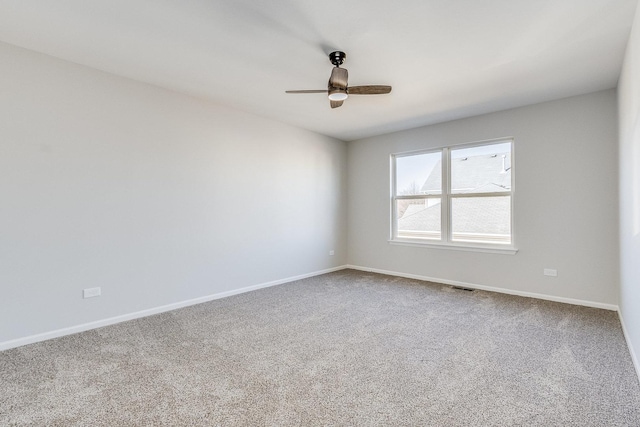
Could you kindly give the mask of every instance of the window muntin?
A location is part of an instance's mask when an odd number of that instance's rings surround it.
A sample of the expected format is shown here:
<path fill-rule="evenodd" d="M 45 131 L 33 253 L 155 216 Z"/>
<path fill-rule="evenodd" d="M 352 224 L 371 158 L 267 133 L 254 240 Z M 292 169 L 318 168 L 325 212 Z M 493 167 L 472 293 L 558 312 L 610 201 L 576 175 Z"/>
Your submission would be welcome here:
<path fill-rule="evenodd" d="M 392 155 L 392 241 L 480 247 L 513 247 L 512 195 L 513 191 L 512 140 L 498 140 L 489 142 L 450 147 L 427 151 Z"/>

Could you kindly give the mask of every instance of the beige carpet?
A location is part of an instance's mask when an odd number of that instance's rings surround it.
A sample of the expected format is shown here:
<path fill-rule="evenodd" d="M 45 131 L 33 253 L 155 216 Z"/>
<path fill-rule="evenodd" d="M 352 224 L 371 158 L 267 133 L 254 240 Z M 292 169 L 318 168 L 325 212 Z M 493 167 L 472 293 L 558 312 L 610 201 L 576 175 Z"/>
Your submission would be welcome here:
<path fill-rule="evenodd" d="M 0 353 L 0 425 L 54 426 L 148 426 L 153 425 L 288 426 L 640 426 L 640 389 L 617 317 L 614 312 L 478 291 L 457 291 L 448 286 L 346 270 L 7 351 Z"/>

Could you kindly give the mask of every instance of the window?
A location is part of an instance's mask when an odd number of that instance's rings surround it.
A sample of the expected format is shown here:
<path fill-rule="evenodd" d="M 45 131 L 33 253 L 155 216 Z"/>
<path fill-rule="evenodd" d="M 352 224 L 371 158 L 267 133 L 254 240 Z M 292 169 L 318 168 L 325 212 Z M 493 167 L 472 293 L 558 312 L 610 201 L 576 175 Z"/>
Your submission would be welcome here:
<path fill-rule="evenodd" d="M 392 155 L 392 242 L 443 245 L 454 247 L 500 248 L 513 249 L 512 211 L 513 193 L 513 167 L 512 156 L 513 140 L 507 139 L 424 151 Z"/>

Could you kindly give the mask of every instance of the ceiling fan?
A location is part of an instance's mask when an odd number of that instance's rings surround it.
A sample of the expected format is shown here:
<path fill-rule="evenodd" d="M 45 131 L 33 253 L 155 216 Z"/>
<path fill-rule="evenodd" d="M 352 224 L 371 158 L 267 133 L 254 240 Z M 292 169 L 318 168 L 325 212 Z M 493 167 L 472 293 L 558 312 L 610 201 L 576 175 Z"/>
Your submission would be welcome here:
<path fill-rule="evenodd" d="M 347 99 L 349 95 L 368 95 L 387 94 L 391 92 L 392 86 L 382 85 L 348 86 L 348 70 L 340 67 L 346 58 L 346 53 L 339 51 L 335 51 L 329 54 L 329 59 L 334 66 L 328 84 L 328 90 L 290 90 L 285 93 L 299 94 L 318 93 L 328 93 L 331 108 L 336 108 L 342 106 L 343 102 Z"/>

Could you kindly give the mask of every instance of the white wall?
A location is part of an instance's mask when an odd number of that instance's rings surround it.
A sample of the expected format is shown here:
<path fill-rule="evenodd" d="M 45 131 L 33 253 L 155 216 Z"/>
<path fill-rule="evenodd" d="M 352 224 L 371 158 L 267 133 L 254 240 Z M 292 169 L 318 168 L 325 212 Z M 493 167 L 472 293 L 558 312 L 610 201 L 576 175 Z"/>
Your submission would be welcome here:
<path fill-rule="evenodd" d="M 364 267 L 500 288 L 521 293 L 526 292 L 603 304 L 618 305 L 618 272 L 617 162 L 616 93 L 614 89 L 595 93 L 351 142 L 348 147 L 349 200 L 348 204 L 349 264 Z M 518 254 L 510 255 L 431 249 L 388 244 L 390 222 L 389 191 L 389 154 L 502 137 L 515 137 L 515 232 Z M 558 269 L 558 278 L 543 276 L 543 268 Z"/>
<path fill-rule="evenodd" d="M 619 153 L 620 221 L 620 250 L 621 264 L 620 309 L 627 336 L 639 376 L 640 366 L 638 359 L 640 352 L 640 8 L 638 8 L 627 49 L 625 60 L 618 87 L 619 133 L 620 142 Z"/>
<path fill-rule="evenodd" d="M 0 43 L 0 343 L 19 338 L 208 295 L 339 266 L 346 263 L 346 143 L 192 98 Z M 102 286 L 103 297 L 82 300 L 81 289 Z M 328 253 L 333 248 L 337 254 L 331 258 Z"/>

